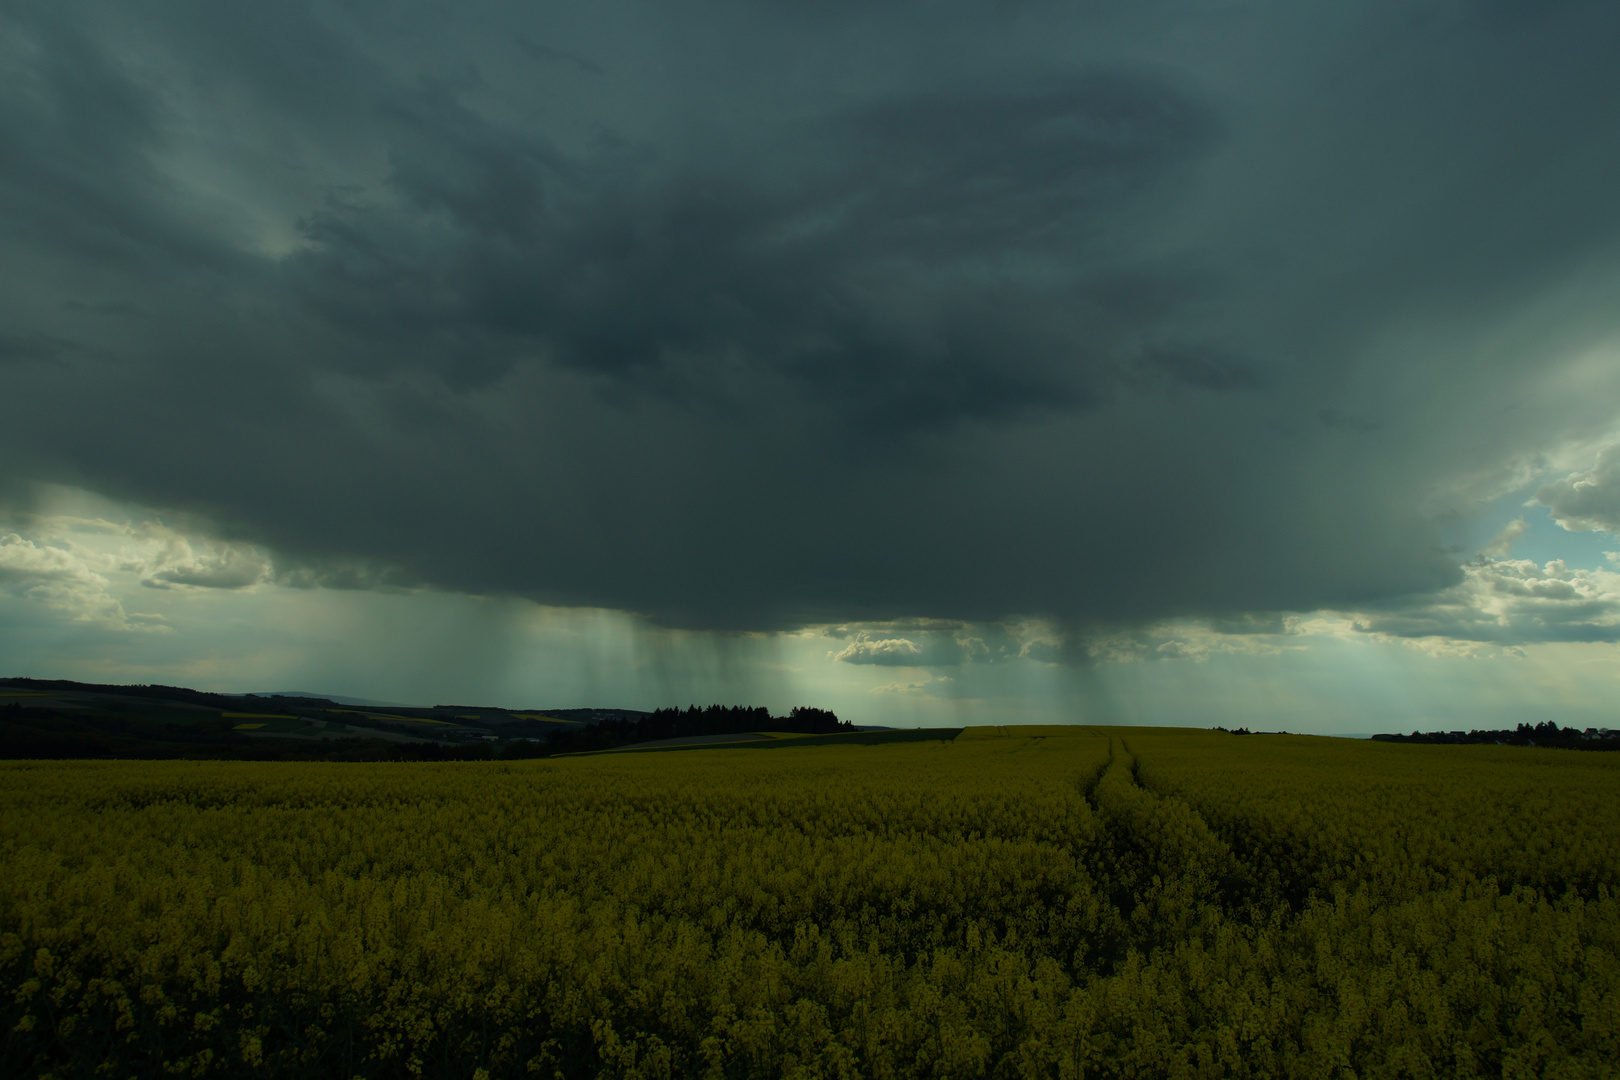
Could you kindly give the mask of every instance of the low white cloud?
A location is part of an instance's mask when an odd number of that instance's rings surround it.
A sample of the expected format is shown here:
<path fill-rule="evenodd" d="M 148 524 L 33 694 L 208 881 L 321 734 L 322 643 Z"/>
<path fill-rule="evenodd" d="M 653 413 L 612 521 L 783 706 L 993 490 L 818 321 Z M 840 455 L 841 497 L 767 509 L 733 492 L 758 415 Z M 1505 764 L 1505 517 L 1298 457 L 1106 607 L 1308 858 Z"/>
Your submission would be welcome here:
<path fill-rule="evenodd" d="M 1067 657 L 1065 652 L 1069 637 L 1061 628 L 1044 619 L 1032 618 L 1022 618 L 1003 622 L 998 629 L 1010 639 L 1010 647 L 1007 651 L 1015 658 L 1050 664 L 1062 663 Z"/>
<path fill-rule="evenodd" d="M 1520 517 L 1509 523 L 1488 543 L 1481 550 L 1481 554 L 1493 558 L 1502 558 L 1510 554 L 1517 541 L 1529 530 L 1530 526 L 1524 518 Z"/>
<path fill-rule="evenodd" d="M 1206 644 L 1178 639 L 1173 639 L 1159 644 L 1156 651 L 1165 658 L 1178 659 L 1191 659 L 1197 662 L 1207 661 L 1211 651 Z"/>
<path fill-rule="evenodd" d="M 272 579 L 276 570 L 268 554 L 251 545 L 235 544 L 185 532 L 154 520 L 115 522 L 104 518 L 67 515 L 42 515 L 31 517 L 19 532 L 52 549 L 70 553 L 82 562 L 97 567 L 105 586 L 108 575 L 128 575 L 148 587 L 164 589 L 182 587 L 235 590 L 249 588 Z"/>
<path fill-rule="evenodd" d="M 1446 639 L 1456 642 L 1512 646 L 1540 642 L 1606 642 L 1620 640 L 1620 573 L 1604 569 L 1572 569 L 1559 559 L 1539 565 L 1532 560 L 1497 559 L 1482 555 L 1464 566 L 1464 579 L 1451 588 L 1401 604 L 1350 615 L 1357 631 L 1404 639 Z"/>
<path fill-rule="evenodd" d="M 914 636 L 921 634 L 966 630 L 970 624 L 962 620 L 921 617 L 873 621 L 865 621 L 832 625 L 817 628 L 812 632 L 841 640 L 859 637 L 902 636 Z"/>
<path fill-rule="evenodd" d="M 905 636 L 880 636 L 881 632 L 847 625 L 829 629 L 826 636 L 847 642 L 842 649 L 825 654 L 832 660 L 842 663 L 936 669 L 1024 661 L 1056 666 L 1166 659 L 1204 660 L 1221 653 L 1272 654 L 1299 644 L 1278 644 L 1278 635 L 1294 634 L 1290 621 L 1278 613 L 1242 614 L 1219 620 L 1183 620 L 1144 627 L 1087 632 L 1038 618 L 1021 618 L 981 624 L 950 623 L 949 629 L 914 629 Z M 873 692 L 903 692 L 913 684 L 894 684 Z M 871 624 L 886 629 L 892 624 Z"/>
<path fill-rule="evenodd" d="M 918 644 L 907 638 L 872 639 L 859 635 L 841 651 L 830 654 L 835 661 L 856 664 L 870 664 L 894 666 L 920 666 L 923 662 L 924 651 Z"/>
<path fill-rule="evenodd" d="M 254 547 L 196 540 L 156 525 L 149 525 L 140 530 L 153 543 L 135 560 L 127 564 L 128 568 L 141 575 L 143 585 L 159 588 L 179 586 L 222 589 L 238 589 L 249 588 L 269 580 L 274 572 L 273 564 L 266 554 Z"/>
<path fill-rule="evenodd" d="M 1032 619 L 909 631 L 904 637 L 841 626 L 833 637 L 846 639 L 843 650 L 826 654 L 839 662 L 933 669 L 1021 660 L 1057 665 L 1190 661 L 1199 665 L 1221 656 L 1267 657 L 1308 649 L 1312 638 L 1381 640 L 1442 658 L 1521 653 L 1523 646 L 1545 643 L 1620 643 L 1620 551 L 1609 557 L 1613 568 L 1577 569 L 1559 560 L 1542 563 L 1508 556 L 1531 526 L 1521 517 L 1507 524 L 1474 558 L 1461 566 L 1462 580 L 1448 588 L 1357 608 L 1294 612 L 1247 612 L 1216 618 L 1190 618 L 1140 626 L 1085 630 Z M 874 693 L 918 693 L 925 684 L 900 682 L 877 688 Z"/>
<path fill-rule="evenodd" d="M 1221 620 L 1184 620 L 1095 635 L 1085 640 L 1083 654 L 1092 663 L 1123 663 L 1164 660 L 1189 660 L 1202 663 L 1219 654 L 1275 655 L 1286 649 L 1301 649 L 1299 620 L 1270 614 L 1255 615 Z"/>
<path fill-rule="evenodd" d="M 0 591 L 64 616 L 75 622 L 96 624 L 106 628 L 124 630 L 151 629 L 162 625 L 151 617 L 127 615 L 121 603 L 109 592 L 109 580 L 101 571 L 103 561 L 91 553 L 33 540 L 14 533 L 0 535 Z"/>
<path fill-rule="evenodd" d="M 201 557 L 188 564 L 166 568 L 155 573 L 143 583 L 156 587 L 178 585 L 208 588 L 236 589 L 245 588 L 258 584 L 266 579 L 269 565 L 254 554 L 228 550 L 216 556 Z"/>
<path fill-rule="evenodd" d="M 166 629 L 164 617 L 130 612 L 125 608 L 142 586 L 164 590 L 246 590 L 272 580 L 277 575 L 269 555 L 254 546 L 219 541 L 204 535 L 194 535 L 151 519 L 118 521 L 91 514 L 36 514 L 11 522 L 15 529 L 0 535 L 0 591 L 61 618 L 117 630 Z"/>
<path fill-rule="evenodd" d="M 1369 608 L 1215 621 L 1184 621 L 1094 636 L 1085 641 L 1084 654 L 1094 663 L 1188 660 L 1201 663 L 1218 654 L 1272 655 L 1305 647 L 1310 638 L 1375 639 L 1396 643 L 1439 657 L 1467 657 L 1498 653 L 1518 654 L 1525 645 L 1560 642 L 1620 642 L 1620 572 L 1607 569 L 1573 569 L 1560 559 L 1544 563 L 1481 554 L 1463 566 L 1463 580 L 1451 588 Z M 1504 529 L 1486 550 L 1505 550 L 1524 531 L 1517 521 Z M 1620 552 L 1609 560 L 1620 564 Z"/>
<path fill-rule="evenodd" d="M 1570 473 L 1563 478 L 1544 485 L 1538 490 L 1534 501 L 1546 507 L 1555 521 L 1567 530 L 1620 532 L 1620 445 L 1608 447 L 1598 454 L 1596 461 L 1590 469 Z"/>
<path fill-rule="evenodd" d="M 946 623 L 940 628 L 919 627 L 902 636 L 881 636 L 886 628 L 854 630 L 846 626 L 837 628 L 828 634 L 836 639 L 852 635 L 842 650 L 827 653 L 833 660 L 844 663 L 912 667 L 952 667 L 969 663 L 992 663 L 1018 658 L 1020 643 L 1002 623 L 975 626 L 959 623 Z"/>

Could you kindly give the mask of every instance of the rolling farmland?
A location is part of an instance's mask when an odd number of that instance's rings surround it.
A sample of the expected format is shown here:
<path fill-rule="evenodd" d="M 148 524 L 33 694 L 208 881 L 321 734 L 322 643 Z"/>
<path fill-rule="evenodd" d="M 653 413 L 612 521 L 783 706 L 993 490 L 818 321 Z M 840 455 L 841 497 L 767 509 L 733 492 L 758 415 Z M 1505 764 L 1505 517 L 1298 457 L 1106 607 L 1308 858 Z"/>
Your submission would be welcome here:
<path fill-rule="evenodd" d="M 1607 754 L 1486 746 L 1417 746 L 1159 729 L 953 728 L 916 741 L 765 740 L 762 744 L 503 763 L 16 762 L 0 764 L 0 938 L 7 1076 L 860 1077 L 1613 1076 L 1620 1057 L 1620 761 Z"/>

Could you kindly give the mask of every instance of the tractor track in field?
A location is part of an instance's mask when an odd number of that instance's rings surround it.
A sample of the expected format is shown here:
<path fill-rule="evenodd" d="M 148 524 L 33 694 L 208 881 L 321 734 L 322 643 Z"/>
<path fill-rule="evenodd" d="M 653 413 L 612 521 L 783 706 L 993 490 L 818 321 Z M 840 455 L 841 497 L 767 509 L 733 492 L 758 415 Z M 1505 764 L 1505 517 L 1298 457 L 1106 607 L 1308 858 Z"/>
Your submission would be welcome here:
<path fill-rule="evenodd" d="M 1132 950 L 1145 956 L 1194 935 L 1211 935 L 1223 924 L 1232 927 L 1272 926 L 1293 920 L 1309 901 L 1315 868 L 1279 867 L 1250 855 L 1260 846 L 1230 829 L 1217 829 L 1187 799 L 1156 791 L 1142 782 L 1136 754 L 1125 740 L 1111 737 L 1108 760 L 1092 775 L 1079 781 L 1080 791 L 1104 827 L 1098 844 L 1080 855 L 1089 873 L 1118 914 L 1122 937 L 1107 953 L 1105 968 L 1120 963 Z"/>

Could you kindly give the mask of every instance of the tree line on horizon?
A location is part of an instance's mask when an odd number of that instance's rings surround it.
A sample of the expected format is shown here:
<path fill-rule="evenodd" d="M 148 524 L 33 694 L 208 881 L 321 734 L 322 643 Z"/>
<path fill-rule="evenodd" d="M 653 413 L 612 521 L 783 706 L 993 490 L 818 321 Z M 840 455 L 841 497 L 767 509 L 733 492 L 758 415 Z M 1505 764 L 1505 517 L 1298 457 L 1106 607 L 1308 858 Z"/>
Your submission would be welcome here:
<path fill-rule="evenodd" d="M 837 717 L 832 711 L 796 705 L 786 716 L 775 717 L 764 706 L 724 706 L 715 704 L 705 707 L 661 708 L 639 719 L 619 718 L 549 732 L 543 741 L 515 742 L 507 747 L 503 757 L 533 757 L 611 749 L 646 742 L 697 736 L 744 734 L 761 731 L 822 735 L 856 731 L 854 725 Z"/>
<path fill-rule="evenodd" d="M 1547 721 L 1532 725 L 1521 722 L 1515 729 L 1424 732 L 1414 730 L 1411 734 L 1379 734 L 1371 736 L 1374 741 L 1441 744 L 1483 744 L 1527 746 L 1590 750 L 1620 750 L 1620 732 L 1594 729 L 1562 728 L 1555 722 Z"/>

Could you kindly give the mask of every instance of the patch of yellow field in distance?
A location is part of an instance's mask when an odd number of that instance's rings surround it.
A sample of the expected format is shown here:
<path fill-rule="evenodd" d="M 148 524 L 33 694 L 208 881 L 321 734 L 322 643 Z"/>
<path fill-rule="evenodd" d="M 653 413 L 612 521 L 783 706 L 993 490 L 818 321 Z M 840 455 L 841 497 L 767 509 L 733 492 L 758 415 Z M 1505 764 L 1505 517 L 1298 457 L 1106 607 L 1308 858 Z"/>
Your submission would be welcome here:
<path fill-rule="evenodd" d="M 966 727 L 957 738 L 961 740 L 1020 738 L 1072 737 L 1096 737 L 1107 734 L 1103 729 L 1080 725 L 1003 725 Z"/>
<path fill-rule="evenodd" d="M 348 709 L 325 710 L 325 711 L 344 713 L 363 716 L 369 719 L 404 723 L 435 724 L 450 726 L 455 726 L 446 721 L 402 716 L 368 711 Z"/>

